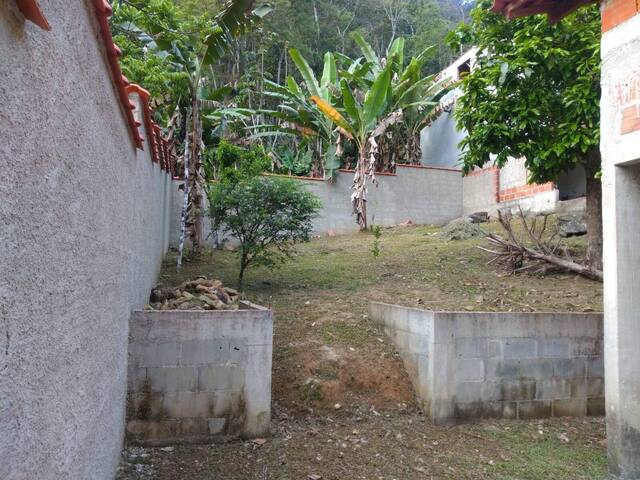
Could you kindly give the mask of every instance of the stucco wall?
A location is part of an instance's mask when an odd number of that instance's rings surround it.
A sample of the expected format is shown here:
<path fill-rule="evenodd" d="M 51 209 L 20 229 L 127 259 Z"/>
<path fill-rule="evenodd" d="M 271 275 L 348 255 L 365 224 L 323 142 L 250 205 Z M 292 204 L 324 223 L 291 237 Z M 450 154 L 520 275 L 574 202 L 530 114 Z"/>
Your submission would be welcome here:
<path fill-rule="evenodd" d="M 474 171 L 463 178 L 463 210 L 464 214 L 468 214 L 480 211 L 486 211 L 493 215 L 497 210 L 498 206 L 499 170 L 494 167 Z"/>
<path fill-rule="evenodd" d="M 467 136 L 466 132 L 458 130 L 455 119 L 453 115 L 453 111 L 449 112 L 444 111 L 428 128 L 423 129 L 420 136 L 421 140 L 422 158 L 421 162 L 423 165 L 440 166 L 454 168 L 459 167 L 461 152 L 459 148 L 459 143 Z"/>
<path fill-rule="evenodd" d="M 144 152 L 136 151 L 116 94 L 98 36 L 92 4 L 81 0 L 39 0 L 53 31 L 46 32 L 14 15 L 15 5 L 11 0 L 0 3 L 0 170 L 0 272 L 0 426 L 0 478 L 8 480 L 27 479 L 112 479 L 119 458 L 124 426 L 128 322 L 131 310 L 142 307 L 154 282 L 168 238 L 171 181 Z"/>
<path fill-rule="evenodd" d="M 435 422 L 439 423 L 488 417 L 527 418 L 567 416 L 604 415 L 603 314 L 545 313 L 479 313 L 435 312 L 373 302 L 370 307 L 372 318 L 378 322 L 400 352 L 418 396 Z"/>
<path fill-rule="evenodd" d="M 187 311 L 138 311 L 131 317 L 129 347 L 129 382 L 127 436 L 129 440 L 150 444 L 159 444 L 177 442 L 211 442 L 218 436 L 229 435 L 255 438 L 269 434 L 271 413 L 271 380 L 273 313 L 268 309 L 245 303 L 240 311 L 191 312 Z"/>

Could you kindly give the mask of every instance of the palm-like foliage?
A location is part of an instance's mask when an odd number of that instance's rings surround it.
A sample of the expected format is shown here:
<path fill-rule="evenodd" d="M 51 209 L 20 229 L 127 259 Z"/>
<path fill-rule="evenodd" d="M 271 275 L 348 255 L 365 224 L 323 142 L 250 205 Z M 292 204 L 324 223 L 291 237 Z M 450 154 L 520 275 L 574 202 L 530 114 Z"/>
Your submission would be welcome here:
<path fill-rule="evenodd" d="M 256 136 L 291 135 L 302 137 L 306 144 L 311 144 L 314 150 L 312 166 L 312 175 L 317 176 L 324 176 L 331 179 L 341 164 L 336 157 L 335 137 L 332 122 L 326 118 L 311 100 L 313 96 L 320 98 L 329 103 L 336 101 L 339 96 L 339 88 L 338 75 L 335 57 L 332 53 L 325 54 L 323 73 L 319 80 L 301 53 L 295 49 L 291 49 L 289 53 L 303 80 L 303 84 L 298 84 L 292 76 L 287 77 L 285 86 L 268 81 L 264 81 L 269 88 L 264 94 L 277 100 L 279 104 L 276 110 L 265 110 L 261 112 L 279 121 L 277 125 L 260 125 L 256 127 Z"/>
<path fill-rule="evenodd" d="M 353 209 L 362 230 L 367 229 L 366 196 L 366 180 L 369 176 L 375 183 L 375 161 L 378 150 L 377 138 L 384 134 L 389 126 L 401 120 L 402 112 L 397 112 L 384 118 L 391 99 L 391 67 L 389 63 L 385 68 L 380 69 L 374 79 L 371 87 L 366 94 L 363 103 L 359 101 L 354 94 L 349 83 L 345 78 L 340 81 L 341 93 L 341 109 L 344 115 L 328 102 L 319 96 L 312 96 L 312 100 L 322 112 L 337 128 L 341 136 L 344 135 L 356 144 L 358 151 L 358 159 L 354 178 L 352 199 Z"/>

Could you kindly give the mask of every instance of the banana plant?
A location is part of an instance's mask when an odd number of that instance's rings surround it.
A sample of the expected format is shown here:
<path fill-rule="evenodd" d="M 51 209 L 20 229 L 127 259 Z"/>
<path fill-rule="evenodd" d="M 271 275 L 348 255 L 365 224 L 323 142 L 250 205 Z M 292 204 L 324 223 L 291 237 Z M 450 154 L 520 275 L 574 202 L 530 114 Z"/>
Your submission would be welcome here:
<path fill-rule="evenodd" d="M 341 100 L 341 111 L 319 96 L 315 95 L 310 98 L 325 116 L 336 126 L 339 133 L 337 144 L 341 146 L 341 136 L 346 137 L 356 144 L 358 156 L 352 188 L 353 192 L 351 198 L 354 213 L 361 230 L 366 230 L 368 225 L 367 218 L 367 192 L 366 181 L 368 177 L 375 184 L 375 165 L 379 147 L 377 140 L 380 136 L 384 135 L 389 128 L 402 120 L 402 111 L 387 113 L 392 100 L 392 65 L 389 61 L 385 67 L 378 70 L 370 89 L 366 93 L 363 103 L 358 100 L 347 80 L 343 78 L 340 82 Z"/>
<path fill-rule="evenodd" d="M 255 136 L 291 135 L 301 137 L 305 143 L 313 145 L 314 151 L 312 167 L 312 175 L 332 179 L 340 165 L 340 161 L 336 156 L 335 135 L 332 122 L 326 117 L 310 99 L 315 96 L 330 104 L 340 98 L 338 73 L 335 55 L 329 52 L 325 54 L 322 76 L 318 79 L 306 60 L 297 49 L 291 49 L 289 53 L 303 80 L 299 85 L 293 77 L 288 77 L 284 86 L 265 80 L 268 89 L 264 94 L 277 100 L 279 104 L 276 110 L 264 110 L 260 112 L 277 120 L 279 124 L 260 125 L 255 128 Z"/>
<path fill-rule="evenodd" d="M 187 77 L 188 93 L 187 97 L 189 101 L 185 140 L 185 150 L 182 160 L 185 171 L 185 207 L 182 212 L 181 225 L 180 254 L 178 258 L 178 270 L 182 264 L 182 254 L 186 232 L 188 232 L 194 252 L 199 252 L 203 242 L 203 228 L 201 211 L 203 207 L 205 178 L 202 160 L 203 146 L 203 134 L 201 110 L 217 106 L 214 90 L 210 88 L 212 71 L 211 66 L 226 54 L 237 38 L 248 31 L 273 9 L 270 4 L 253 0 L 227 0 L 222 9 L 203 30 L 204 35 L 196 36 L 168 30 L 161 25 L 152 23 L 148 32 L 143 32 L 128 25 L 128 31 L 134 31 L 139 39 L 147 39 L 146 46 L 164 58 L 169 58 L 176 72 L 181 72 Z"/>
<path fill-rule="evenodd" d="M 402 122 L 390 126 L 390 130 L 381 141 L 379 156 L 376 167 L 380 171 L 394 171 L 396 163 L 420 164 L 421 160 L 420 132 L 439 111 L 440 100 L 450 87 L 438 81 L 435 75 L 424 76 L 422 72 L 425 64 L 435 52 L 435 46 L 428 47 L 405 63 L 405 41 L 402 37 L 395 39 L 388 49 L 386 58 L 379 58 L 373 49 L 359 33 L 354 31 L 353 38 L 360 48 L 367 62 L 350 77 L 351 84 L 366 85 L 372 74 L 375 75 L 388 65 L 392 72 L 389 112 L 402 111 Z"/>

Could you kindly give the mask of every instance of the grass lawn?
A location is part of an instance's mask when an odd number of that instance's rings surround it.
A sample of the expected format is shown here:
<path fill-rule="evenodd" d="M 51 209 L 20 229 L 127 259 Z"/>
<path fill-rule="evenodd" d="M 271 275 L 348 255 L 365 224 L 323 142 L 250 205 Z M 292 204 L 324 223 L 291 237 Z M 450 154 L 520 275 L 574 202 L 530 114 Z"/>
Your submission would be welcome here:
<path fill-rule="evenodd" d="M 381 254 L 376 258 L 372 253 L 374 238 L 370 233 L 319 238 L 299 247 L 295 257 L 275 272 L 259 268 L 247 272 L 244 293 L 253 302 L 272 306 L 276 315 L 273 381 L 274 410 L 273 437 L 261 446 L 251 442 L 232 442 L 221 445 L 177 448 L 172 452 L 150 449 L 140 457 L 134 449 L 120 478 L 197 479 L 307 479 L 309 475 L 321 475 L 324 480 L 331 479 L 599 479 L 607 476 L 603 419 L 553 419 L 541 421 L 494 421 L 451 427 L 431 426 L 414 402 L 411 386 L 397 354 L 366 314 L 368 302 L 374 300 L 436 310 L 491 311 L 602 311 L 602 288 L 598 283 L 570 274 L 549 274 L 545 277 L 507 275 L 494 265 L 487 265 L 491 255 L 476 248 L 485 242 L 481 239 L 448 242 L 441 238 L 438 227 L 397 227 L 384 230 L 380 242 Z M 214 251 L 188 262 L 181 273 L 175 273 L 175 258 L 168 256 L 159 282 L 172 285 L 199 275 L 218 278 L 233 287 L 237 274 L 237 257 L 233 251 Z M 583 239 L 569 241 L 572 250 L 584 249 Z M 140 473 L 134 473 L 135 462 L 141 463 Z M 497 231 L 498 225 L 483 227 Z"/>

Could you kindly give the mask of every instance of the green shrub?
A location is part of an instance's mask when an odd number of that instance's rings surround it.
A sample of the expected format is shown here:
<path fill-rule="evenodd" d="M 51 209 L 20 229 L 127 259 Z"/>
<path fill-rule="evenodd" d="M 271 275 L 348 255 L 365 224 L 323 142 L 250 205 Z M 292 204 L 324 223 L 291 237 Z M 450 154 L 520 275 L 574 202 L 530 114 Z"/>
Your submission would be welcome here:
<path fill-rule="evenodd" d="M 224 180 L 212 186 L 209 190 L 210 216 L 212 220 L 213 228 L 223 236 L 231 235 L 240 241 L 239 253 L 240 263 L 238 284 L 241 288 L 246 269 L 250 265 L 261 265 L 272 268 L 285 261 L 291 254 L 296 243 L 309 241 L 312 230 L 312 222 L 321 205 L 317 197 L 304 189 L 301 183 L 291 180 L 254 176 L 240 178 L 235 181 Z"/>
<path fill-rule="evenodd" d="M 208 180 L 219 180 L 225 182 L 236 183 L 242 179 L 258 176 L 269 168 L 271 161 L 265 153 L 263 148 L 259 146 L 255 146 L 250 149 L 242 148 L 224 140 L 223 139 L 215 150 L 210 150 L 204 159 L 205 173 Z"/>

